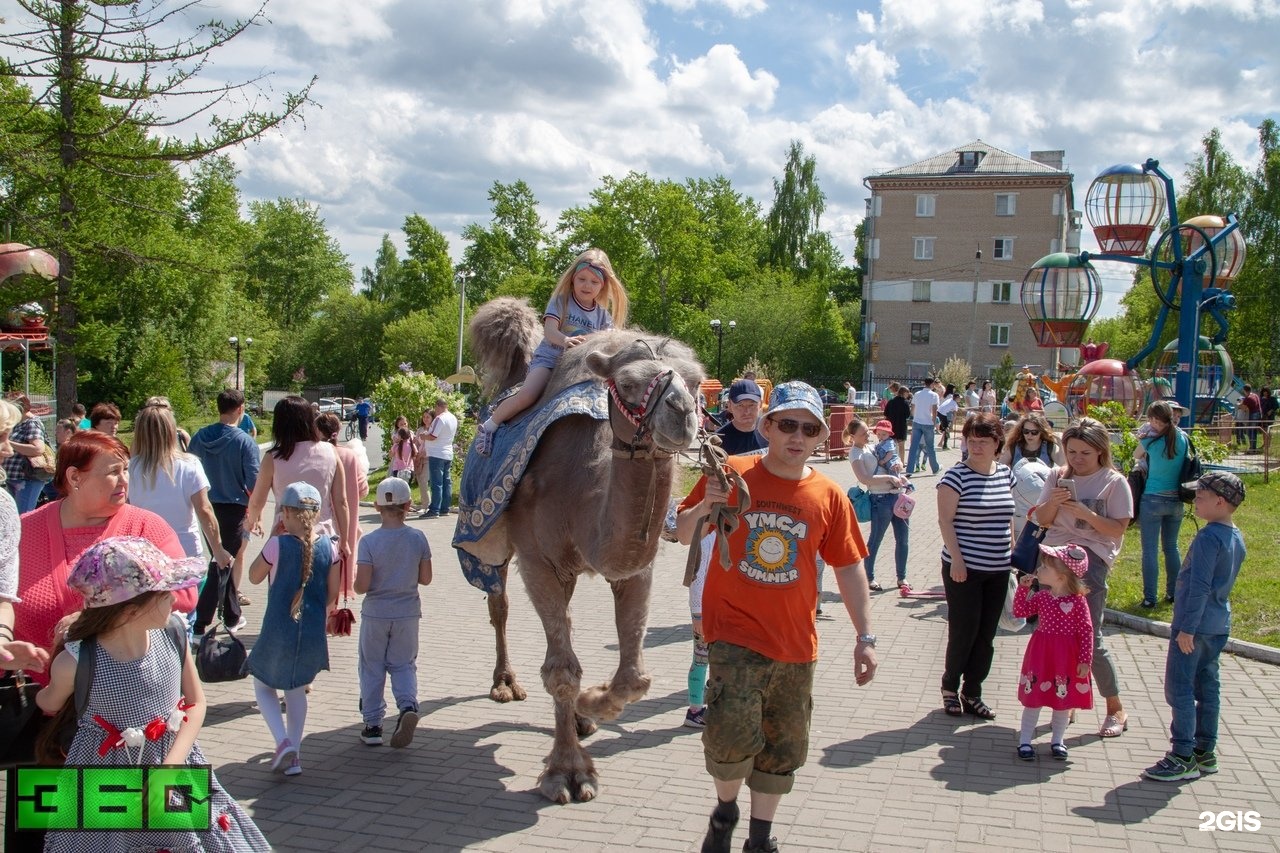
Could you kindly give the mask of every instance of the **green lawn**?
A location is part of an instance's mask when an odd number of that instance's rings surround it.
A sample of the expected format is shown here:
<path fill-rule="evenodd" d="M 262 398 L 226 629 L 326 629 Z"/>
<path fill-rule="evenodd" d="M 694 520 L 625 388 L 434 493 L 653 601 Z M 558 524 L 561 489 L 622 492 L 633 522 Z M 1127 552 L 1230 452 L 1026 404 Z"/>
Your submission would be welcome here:
<path fill-rule="evenodd" d="M 1248 496 L 1233 518 L 1242 532 L 1249 552 L 1232 593 L 1232 637 L 1280 648 L 1280 481 L 1264 484 L 1260 475 L 1244 476 Z M 1162 602 L 1150 611 L 1140 607 L 1142 595 L 1141 572 L 1141 547 L 1138 526 L 1134 525 L 1127 532 L 1124 546 L 1113 568 L 1109 582 L 1108 606 L 1125 612 L 1166 622 L 1171 618 L 1173 605 Z M 1189 505 L 1180 533 L 1180 552 L 1183 556 L 1196 530 Z M 1164 591 L 1163 567 L 1158 589 Z"/>

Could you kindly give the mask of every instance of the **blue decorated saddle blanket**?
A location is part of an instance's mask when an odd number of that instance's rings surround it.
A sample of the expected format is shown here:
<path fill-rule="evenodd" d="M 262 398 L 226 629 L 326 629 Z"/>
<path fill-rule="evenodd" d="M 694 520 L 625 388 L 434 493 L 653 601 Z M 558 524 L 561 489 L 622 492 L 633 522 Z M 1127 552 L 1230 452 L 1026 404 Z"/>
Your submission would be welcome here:
<path fill-rule="evenodd" d="M 602 380 L 589 380 L 566 388 L 555 397 L 524 417 L 503 426 L 496 432 L 491 454 L 486 458 L 476 452 L 473 445 L 467 456 L 461 482 L 458 519 L 452 543 L 457 552 L 463 573 L 469 583 L 489 595 L 503 592 L 500 570 L 505 563 L 494 565 L 477 556 L 477 552 L 489 555 L 508 552 L 504 531 L 494 529 L 513 496 L 543 434 L 556 420 L 569 415 L 586 415 L 598 420 L 607 420 L 609 416 L 607 391 Z M 504 539 L 500 543 L 486 542 L 484 547 L 476 547 L 490 534 Z"/>

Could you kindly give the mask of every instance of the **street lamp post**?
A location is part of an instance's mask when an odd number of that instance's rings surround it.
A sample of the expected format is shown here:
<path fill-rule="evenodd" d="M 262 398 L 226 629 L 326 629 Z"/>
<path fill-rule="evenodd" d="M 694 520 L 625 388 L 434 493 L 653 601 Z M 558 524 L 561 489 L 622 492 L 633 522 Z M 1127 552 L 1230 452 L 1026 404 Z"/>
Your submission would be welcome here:
<path fill-rule="evenodd" d="M 247 337 L 242 340 L 236 336 L 232 336 L 228 338 L 228 343 L 235 348 L 236 357 L 235 372 L 235 386 L 236 390 L 241 390 L 242 386 L 241 367 L 241 352 L 242 348 L 247 348 L 252 345 L 253 339 Z"/>
<path fill-rule="evenodd" d="M 726 327 L 719 319 L 711 319 L 710 326 L 717 339 L 717 351 L 716 374 L 717 379 L 722 381 L 721 374 L 723 337 Z M 731 332 L 736 329 L 736 321 L 730 320 L 727 324 L 727 330 Z"/>

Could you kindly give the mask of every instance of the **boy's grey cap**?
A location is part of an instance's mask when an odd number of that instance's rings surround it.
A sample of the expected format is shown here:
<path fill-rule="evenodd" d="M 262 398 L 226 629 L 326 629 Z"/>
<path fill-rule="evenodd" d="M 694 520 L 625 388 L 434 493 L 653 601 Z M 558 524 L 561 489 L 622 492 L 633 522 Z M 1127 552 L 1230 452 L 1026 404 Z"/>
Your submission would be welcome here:
<path fill-rule="evenodd" d="M 1220 496 L 1234 507 L 1239 507 L 1245 498 L 1246 492 L 1244 484 L 1236 475 L 1226 472 L 1213 471 L 1203 475 L 1196 481 L 1187 482 L 1182 484 L 1184 488 L 1193 490 L 1206 489 Z"/>
<path fill-rule="evenodd" d="M 410 504 L 412 500 L 409 484 L 399 477 L 388 477 L 378 484 L 376 495 L 376 506 L 383 507 Z"/>

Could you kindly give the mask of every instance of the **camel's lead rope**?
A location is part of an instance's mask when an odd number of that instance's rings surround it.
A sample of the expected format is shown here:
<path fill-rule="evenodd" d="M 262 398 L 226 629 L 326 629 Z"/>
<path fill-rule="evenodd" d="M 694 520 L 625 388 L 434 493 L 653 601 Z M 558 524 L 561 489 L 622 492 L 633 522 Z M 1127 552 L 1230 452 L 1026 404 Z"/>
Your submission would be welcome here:
<path fill-rule="evenodd" d="M 726 465 L 727 454 L 720 445 L 718 436 L 711 435 L 705 440 L 700 449 L 700 467 L 704 477 L 716 479 L 719 486 L 728 492 L 731 480 L 736 489 L 736 501 L 734 507 L 718 502 L 712 505 L 708 514 L 698 519 L 686 566 L 684 586 L 692 586 L 701 558 L 701 532 L 705 523 L 710 523 L 716 533 L 719 561 L 722 568 L 727 571 L 731 567 L 728 538 L 739 524 L 739 517 L 750 504 L 749 489 L 737 471 Z"/>

